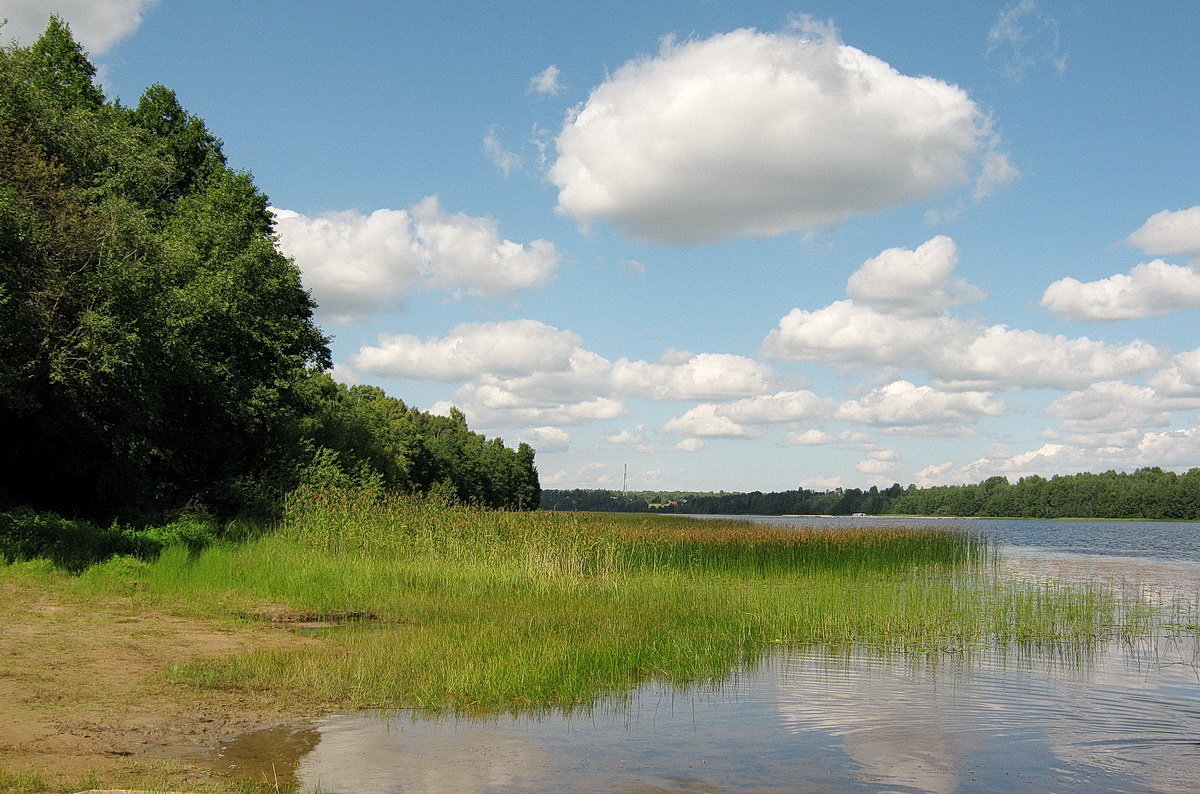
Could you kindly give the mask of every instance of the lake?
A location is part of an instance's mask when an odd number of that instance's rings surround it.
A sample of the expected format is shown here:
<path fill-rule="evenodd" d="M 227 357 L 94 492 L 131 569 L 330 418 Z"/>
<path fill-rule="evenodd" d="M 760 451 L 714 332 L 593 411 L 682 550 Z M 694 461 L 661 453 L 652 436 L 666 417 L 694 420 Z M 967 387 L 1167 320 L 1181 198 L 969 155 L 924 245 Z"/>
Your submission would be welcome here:
<path fill-rule="evenodd" d="M 650 682 L 619 702 L 603 703 L 584 713 L 530 714 L 480 720 L 427 717 L 408 712 L 334 714 L 309 724 L 281 726 L 239 737 L 220 748 L 212 763 L 260 780 L 267 774 L 291 776 L 308 790 L 327 792 L 508 791 L 1164 791 L 1193 791 L 1200 774 L 1200 653 L 1192 636 L 1167 634 L 1153 639 L 1040 648 L 1002 647 L 983 650 L 882 655 L 865 649 L 812 647 L 782 650 L 716 684 L 684 690 Z M 1036 578 L 1107 579 L 1156 598 L 1195 598 L 1200 591 L 1200 523 L 878 518 L 752 517 L 769 525 L 951 525 L 986 534 L 1002 546 L 1005 575 Z"/>

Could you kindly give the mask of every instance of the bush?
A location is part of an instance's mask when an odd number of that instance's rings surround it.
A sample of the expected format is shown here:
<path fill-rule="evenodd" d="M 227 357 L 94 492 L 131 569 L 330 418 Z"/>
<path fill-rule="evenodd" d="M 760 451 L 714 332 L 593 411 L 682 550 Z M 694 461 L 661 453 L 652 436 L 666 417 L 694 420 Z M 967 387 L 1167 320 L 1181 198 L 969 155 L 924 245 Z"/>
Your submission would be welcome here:
<path fill-rule="evenodd" d="M 145 559 L 155 557 L 165 548 L 176 545 L 186 546 L 190 552 L 197 553 L 216 538 L 212 524 L 195 517 L 185 517 L 163 526 L 140 530 L 114 524 L 108 527 L 102 527 L 88 521 L 65 518 L 52 513 L 38 512 L 28 508 L 19 508 L 6 512 L 0 512 L 0 558 L 10 561 L 45 559 L 73 573 L 78 573 L 90 566 L 119 555 Z"/>

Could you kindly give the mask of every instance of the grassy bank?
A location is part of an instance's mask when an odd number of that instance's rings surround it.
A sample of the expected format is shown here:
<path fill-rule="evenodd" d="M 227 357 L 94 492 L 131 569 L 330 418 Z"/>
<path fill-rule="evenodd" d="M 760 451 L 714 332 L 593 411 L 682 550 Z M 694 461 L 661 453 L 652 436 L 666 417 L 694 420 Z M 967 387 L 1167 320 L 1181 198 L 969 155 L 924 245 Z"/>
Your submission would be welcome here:
<path fill-rule="evenodd" d="M 485 710 L 574 706 L 621 694 L 649 676 L 682 683 L 719 677 L 779 644 L 867 644 L 906 649 L 951 649 L 994 643 L 1077 643 L 1146 629 L 1147 616 L 1123 608 L 1114 594 L 1096 587 L 1061 587 L 1000 582 L 990 575 L 991 551 L 980 539 L 951 530 L 858 529 L 830 531 L 779 529 L 741 522 L 694 521 L 666 516 L 566 513 L 497 513 L 410 499 L 341 492 L 310 492 L 294 497 L 280 531 L 248 542 L 215 545 L 199 552 L 173 547 L 151 564 L 120 558 L 85 571 L 78 585 L 97 593 L 122 593 L 196 614 L 328 618 L 317 642 L 296 648 L 246 653 L 201 663 L 183 661 L 170 672 L 175 681 L 206 687 L 268 691 L 282 698 L 357 706 L 396 706 Z"/>

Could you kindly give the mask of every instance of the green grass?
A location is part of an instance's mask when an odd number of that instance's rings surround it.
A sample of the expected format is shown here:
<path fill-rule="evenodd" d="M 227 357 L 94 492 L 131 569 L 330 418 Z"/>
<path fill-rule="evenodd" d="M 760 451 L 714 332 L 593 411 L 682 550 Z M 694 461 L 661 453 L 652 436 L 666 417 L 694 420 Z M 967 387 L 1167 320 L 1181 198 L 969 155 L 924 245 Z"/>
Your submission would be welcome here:
<path fill-rule="evenodd" d="M 257 539 L 194 550 L 172 547 L 151 564 L 120 558 L 87 570 L 81 586 L 134 593 L 201 614 L 251 613 L 271 604 L 322 614 L 369 612 L 380 621 L 329 629 L 314 643 L 289 651 L 256 652 L 205 663 L 181 663 L 171 673 L 178 681 L 209 687 L 263 690 L 302 701 L 368 706 L 494 711 L 589 706 L 599 698 L 619 697 L 649 677 L 679 683 L 720 680 L 741 664 L 752 663 L 771 648 L 791 644 L 862 645 L 919 652 L 1008 645 L 1080 647 L 1113 636 L 1147 632 L 1156 615 L 1127 607 L 1115 593 L 1096 586 L 1069 587 L 1000 581 L 993 573 L 993 550 L 976 536 L 943 529 L 790 530 L 752 524 L 636 514 L 502 513 L 444 505 L 425 500 L 339 492 L 310 492 L 293 497 L 280 531 Z"/>
<path fill-rule="evenodd" d="M 179 791 L 180 776 L 167 773 L 157 773 L 136 769 L 130 772 L 104 776 L 96 774 L 73 777 L 51 776 L 25 771 L 8 771 L 0 768 L 0 791 L 4 794 L 72 794 L 76 792 L 95 790 L 116 790 L 113 786 L 136 786 L 138 791 Z M 188 790 L 197 794 L 267 794 L 293 790 L 263 783 L 229 780 L 197 785 L 194 781 L 186 784 Z"/>

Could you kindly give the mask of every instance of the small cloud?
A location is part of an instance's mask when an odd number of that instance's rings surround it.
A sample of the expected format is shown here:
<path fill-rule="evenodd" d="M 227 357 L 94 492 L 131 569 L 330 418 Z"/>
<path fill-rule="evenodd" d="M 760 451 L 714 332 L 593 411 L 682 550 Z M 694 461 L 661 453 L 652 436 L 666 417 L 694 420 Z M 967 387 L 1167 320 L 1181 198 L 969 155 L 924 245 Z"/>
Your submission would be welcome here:
<path fill-rule="evenodd" d="M 690 453 L 698 452 L 706 447 L 705 442 L 698 438 L 687 438 L 677 443 L 674 448 L 678 450 Z"/>
<path fill-rule="evenodd" d="M 1165 210 L 1152 216 L 1137 230 L 1128 236 L 1127 241 L 1151 255 L 1165 255 L 1180 254 L 1186 256 L 1195 263 L 1200 264 L 1200 206 L 1194 206 L 1187 209 L 1175 211 Z"/>
<path fill-rule="evenodd" d="M 554 96 L 558 95 L 562 89 L 559 79 L 560 71 L 557 66 L 551 65 L 541 72 L 531 78 L 529 89 L 531 93 Z"/>
<path fill-rule="evenodd" d="M 617 445 L 644 446 L 648 445 L 644 425 L 639 424 L 632 430 L 628 430 L 615 431 L 606 435 L 605 440 L 608 443 Z"/>
<path fill-rule="evenodd" d="M 1067 55 L 1061 51 L 1059 29 L 1057 21 L 1041 12 L 1034 0 L 1021 0 L 1003 8 L 988 32 L 987 57 L 1003 57 L 1004 73 L 1015 82 L 1021 81 L 1031 69 L 1043 64 L 1048 66 L 1061 76 L 1067 69 Z"/>
<path fill-rule="evenodd" d="M 353 367 L 342 363 L 335 362 L 328 374 L 336 381 L 348 385 L 356 385 L 363 382 L 360 377 Z"/>
<path fill-rule="evenodd" d="M 950 237 L 938 235 L 913 250 L 892 247 L 865 261 L 848 279 L 847 292 L 858 303 L 870 306 L 880 311 L 905 316 L 935 316 L 951 307 L 984 298 L 983 291 L 953 274 L 958 261 L 957 247 Z"/>
<path fill-rule="evenodd" d="M 294 259 L 318 303 L 321 319 L 341 323 L 354 321 L 368 314 L 393 307 L 401 295 L 421 289 L 449 289 L 457 298 L 466 295 L 497 299 L 519 290 L 539 288 L 551 281 L 561 258 L 552 242 L 539 239 L 524 244 L 503 239 L 496 219 L 443 211 L 433 195 L 406 209 L 379 209 L 367 214 L 347 210 L 310 217 L 288 209 L 272 208 L 281 251 Z"/>
<path fill-rule="evenodd" d="M 877 475 L 875 476 L 886 474 L 892 471 L 896 468 L 896 463 L 889 461 L 880 460 L 869 458 L 855 464 L 855 470 L 862 474 Z"/>
<path fill-rule="evenodd" d="M 1157 259 L 1134 266 L 1128 274 L 1118 274 L 1091 282 L 1084 282 L 1068 277 L 1054 282 L 1047 287 L 1041 300 L 1042 305 L 1058 316 L 1071 320 L 1102 321 L 1138 319 L 1182 309 L 1200 307 L 1200 271 L 1193 267 L 1173 265 Z"/>
<path fill-rule="evenodd" d="M 551 426 L 529 428 L 519 434 L 519 440 L 529 444 L 539 453 L 565 452 L 569 447 L 572 437 L 569 433 L 559 428 Z"/>
<path fill-rule="evenodd" d="M 505 176 L 509 176 L 513 170 L 520 170 L 523 164 L 519 155 L 506 149 L 497 136 L 494 127 L 487 132 L 483 139 L 483 149 L 488 158 Z"/>
<path fill-rule="evenodd" d="M 619 263 L 624 269 L 637 276 L 645 276 L 646 272 L 646 265 L 640 261 L 631 259 L 621 259 Z"/>

